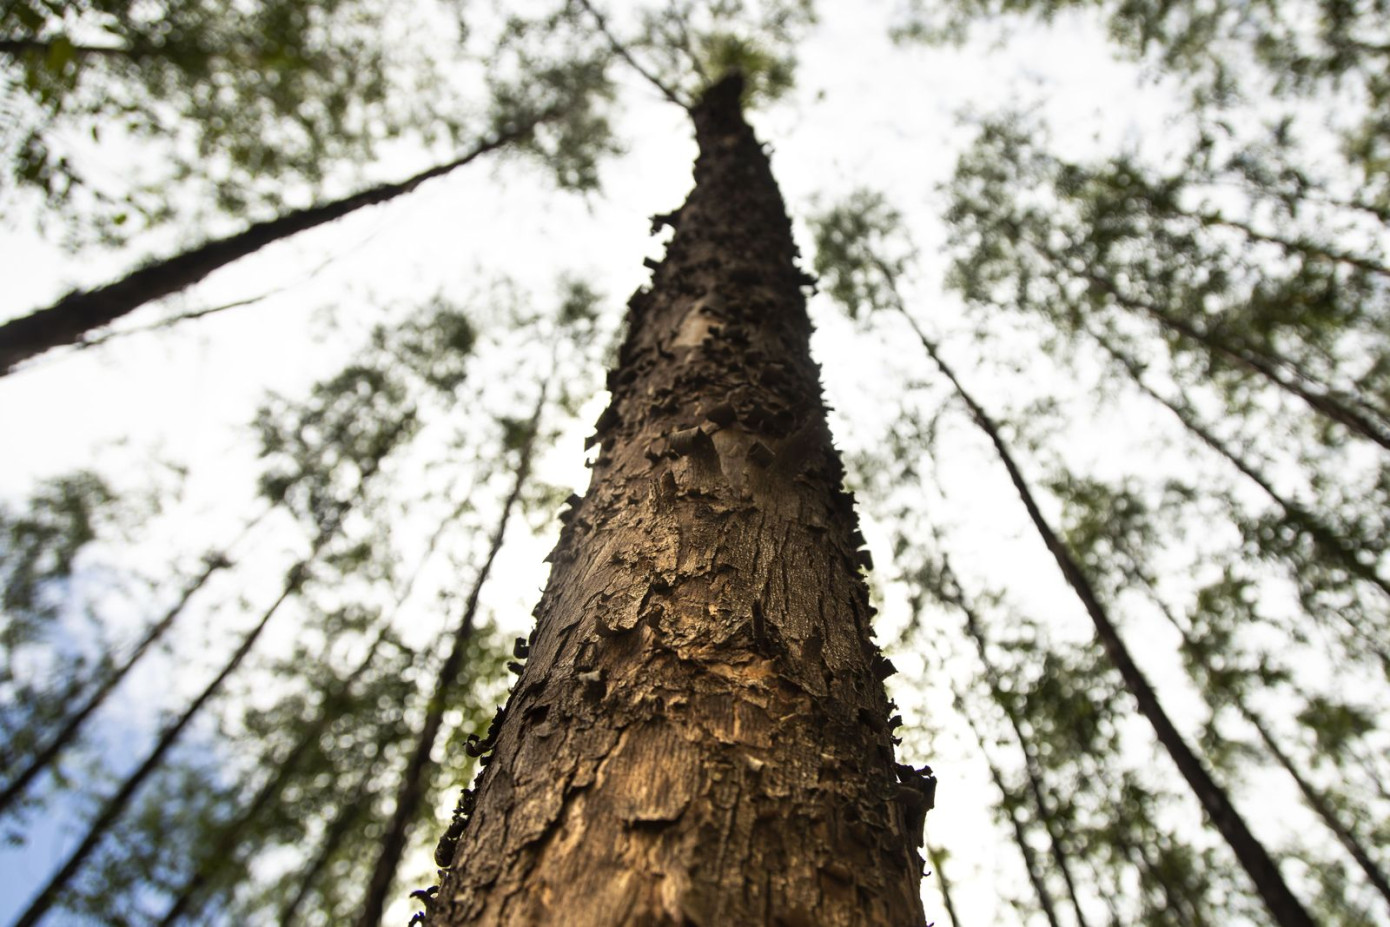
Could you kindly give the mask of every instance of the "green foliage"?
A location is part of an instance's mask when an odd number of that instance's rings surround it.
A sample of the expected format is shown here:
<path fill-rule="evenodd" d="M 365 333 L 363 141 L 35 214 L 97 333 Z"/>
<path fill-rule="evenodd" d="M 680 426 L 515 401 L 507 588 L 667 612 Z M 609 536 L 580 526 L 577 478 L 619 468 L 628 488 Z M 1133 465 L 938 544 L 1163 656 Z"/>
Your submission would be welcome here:
<path fill-rule="evenodd" d="M 1384 207 L 1390 194 L 1390 161 L 1385 130 L 1390 114 L 1390 48 L 1382 27 L 1390 7 L 1380 0 L 1356 5 L 1336 0 L 1285 0 L 1257 3 L 1211 3 L 1188 0 L 959 0 L 947 3 L 909 0 L 894 33 L 903 41 L 962 42 L 979 23 L 1024 18 L 1050 22 L 1067 11 L 1094 12 L 1119 48 L 1189 82 L 1195 107 L 1219 111 L 1249 104 L 1269 109 L 1306 98 L 1336 98 L 1338 111 L 1329 123 L 1349 164 L 1360 172 L 1373 203 Z"/>
<path fill-rule="evenodd" d="M 606 19 L 588 0 L 576 0 L 618 55 L 659 88 L 663 95 L 688 107 L 707 89 L 735 70 L 744 77 L 744 103 L 749 106 L 767 105 L 783 97 L 795 84 L 797 41 L 816 20 L 811 0 L 673 0 L 658 7 L 645 6 L 639 10 L 636 38 L 623 39 L 610 28 Z"/>
<path fill-rule="evenodd" d="M 900 307 L 901 302 L 894 288 L 894 281 L 906 273 L 916 254 L 901 243 L 901 216 L 880 193 L 868 190 L 857 190 L 841 202 L 819 214 L 813 219 L 814 266 L 822 288 L 854 318 L 873 311 Z"/>
<path fill-rule="evenodd" d="M 1264 230 L 1255 219 L 1231 218 L 1203 201 L 1229 174 L 1225 166 L 1212 164 L 1203 144 L 1190 153 L 1182 171 L 1160 175 L 1123 156 L 1095 166 L 1070 164 L 1045 153 L 1038 135 L 1013 118 L 983 123 L 975 146 L 961 160 L 950 188 L 953 258 L 948 282 L 974 307 L 1036 314 L 1070 337 L 1116 338 L 1145 328 L 1159 338 L 1170 356 L 1173 376 L 1219 388 L 1233 415 L 1257 414 L 1270 390 L 1322 417 L 1327 426 L 1341 426 L 1383 444 L 1389 415 L 1381 380 L 1389 350 L 1384 272 L 1376 252 L 1343 253 L 1318 233 Z M 1331 447 L 1342 442 L 1340 427 L 1309 433 Z"/>
<path fill-rule="evenodd" d="M 1334 758 L 1345 753 L 1346 749 L 1378 727 L 1372 715 L 1363 708 L 1324 697 L 1312 698 L 1298 716 L 1299 723 L 1315 735 L 1320 752 L 1329 757 Z"/>
<path fill-rule="evenodd" d="M 778 57 L 760 44 L 730 34 L 713 34 L 703 41 L 701 69 L 715 82 L 728 74 L 738 72 L 745 79 L 745 100 L 749 106 L 775 101 L 791 90 L 795 82 L 795 62 L 789 57 Z"/>
<path fill-rule="evenodd" d="M 593 324 L 598 318 L 603 296 L 587 282 L 581 279 L 566 279 L 561 281 L 560 306 L 557 317 L 557 323 L 562 329 L 579 330 Z"/>
<path fill-rule="evenodd" d="M 610 119 L 616 91 L 611 79 L 611 55 L 592 36 L 583 12 L 566 0 L 555 12 L 541 16 L 508 15 L 488 55 L 484 80 L 488 94 L 487 120 L 495 134 L 515 126 L 535 124 L 536 128 L 525 136 L 515 149 L 539 162 L 560 189 L 586 193 L 598 190 L 600 164 L 608 157 L 621 153 Z"/>
<path fill-rule="evenodd" d="M 0 638 L 0 783 L 8 783 L 25 759 L 46 740 L 105 668 L 106 658 L 102 653 L 100 628 L 88 621 L 87 605 L 111 580 L 82 565 L 83 554 L 101 538 L 111 540 L 130 524 L 133 512 L 105 480 L 92 471 L 79 471 L 42 482 L 19 511 L 0 506 Z M 79 629 L 84 633 L 74 639 L 72 632 Z"/>
<path fill-rule="evenodd" d="M 56 217 L 66 225 L 70 244 L 117 243 L 153 225 L 212 209 L 244 219 L 276 213 L 341 187 L 344 177 L 370 163 L 378 151 L 408 140 L 423 148 L 447 138 L 456 149 L 483 136 L 530 127 L 512 148 L 539 158 L 563 190 L 595 190 L 600 160 L 617 150 L 606 113 L 613 99 L 602 57 L 584 49 L 571 17 L 513 18 L 502 32 L 466 29 L 451 0 L 399 8 L 379 0 L 278 0 L 241 7 L 212 2 L 22 3 L 8 5 L 0 23 L 0 76 L 13 77 L 0 151 L 17 189 L 40 192 L 47 204 L 41 223 Z M 110 141 L 151 155 L 116 182 L 90 167 L 94 147 Z M 446 34 L 452 16 L 459 34 L 452 42 Z M 470 72 L 479 78 L 460 85 L 457 77 Z"/>
<path fill-rule="evenodd" d="M 428 307 L 393 330 L 380 327 L 373 332 L 373 344 L 376 349 L 392 353 L 405 368 L 416 374 L 429 386 L 447 396 L 453 395 L 467 380 L 468 363 L 478 340 L 476 325 L 470 317 L 438 296 Z"/>
<path fill-rule="evenodd" d="M 6 655 L 4 674 L 8 678 L 9 653 L 38 637 L 59 614 L 65 585 L 74 580 L 78 555 L 111 520 L 117 497 L 106 481 L 93 471 L 81 471 L 49 480 L 36 489 L 23 512 L 0 511 L 0 604 L 6 621 L 0 635 L 0 651 Z"/>
<path fill-rule="evenodd" d="M 520 143 L 519 150 L 538 159 L 552 175 L 558 189 L 582 192 L 597 190 L 600 165 L 604 158 L 621 150 L 614 138 L 608 111 L 614 97 L 606 60 L 590 53 L 577 54 L 574 58 L 554 60 L 550 44 L 558 40 L 558 22 L 538 24 L 516 20 L 510 21 L 502 49 L 489 72 L 490 120 L 495 132 L 537 121 L 537 127 Z"/>
<path fill-rule="evenodd" d="M 14 183 L 40 189 L 54 208 L 67 208 L 89 180 L 73 166 L 72 136 L 100 139 L 103 133 L 179 142 L 170 148 L 175 177 L 204 176 L 223 210 L 237 214 L 284 181 L 318 183 L 331 165 L 368 158 L 377 143 L 402 131 L 417 116 L 381 39 L 391 12 L 371 0 L 321 0 L 230 5 L 218 2 L 89 2 L 81 0 L 54 3 L 19 0 L 6 6 L 0 21 L 0 61 L 12 78 L 11 89 L 29 102 L 26 118 L 7 127 L 3 148 L 19 153 L 10 171 Z M 135 212 L 147 223 L 159 220 L 168 208 L 155 189 L 92 190 L 108 202 L 102 218 L 110 235 Z"/>
<path fill-rule="evenodd" d="M 261 480 L 261 493 L 272 503 L 285 506 L 324 533 L 333 530 L 341 518 L 344 506 L 368 476 L 378 469 L 384 456 L 413 430 L 414 415 L 405 386 L 384 369 L 354 364 L 323 383 L 315 385 L 306 404 L 296 407 L 282 399 L 273 399 L 258 412 L 255 425 L 267 465 Z"/>

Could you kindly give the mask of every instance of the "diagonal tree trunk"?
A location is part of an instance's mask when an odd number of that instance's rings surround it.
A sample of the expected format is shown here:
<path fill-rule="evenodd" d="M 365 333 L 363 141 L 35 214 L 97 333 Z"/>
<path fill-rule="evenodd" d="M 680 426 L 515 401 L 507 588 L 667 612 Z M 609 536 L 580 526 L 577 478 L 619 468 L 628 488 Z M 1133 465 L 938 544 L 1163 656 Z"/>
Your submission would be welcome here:
<path fill-rule="evenodd" d="M 1225 791 L 1213 778 L 1172 722 L 1151 684 L 1137 665 L 1109 615 L 1070 550 L 1045 519 L 1028 484 L 992 419 L 965 389 L 940 354 L 935 342 L 927 337 L 910 314 L 900 308 L 904 318 L 909 322 L 927 353 L 966 406 L 972 419 L 994 446 L 1034 526 L 1066 580 L 1090 616 L 1098 639 L 1157 737 L 1209 817 L 1233 851 L 1277 924 L 1283 927 L 1314 927 L 1311 917 L 1284 880 L 1273 858 L 1250 830 Z"/>
<path fill-rule="evenodd" d="M 312 543 L 308 556 L 288 570 L 279 595 L 242 639 L 218 673 L 185 708 L 181 714 L 162 729 L 149 753 L 102 805 L 77 846 L 11 927 L 33 927 L 59 902 L 67 885 L 110 832 L 113 826 L 128 810 L 135 796 L 181 738 L 183 732 L 219 692 L 225 683 L 240 667 L 282 605 L 302 589 L 311 565 L 327 544 L 336 537 L 346 516 L 357 503 L 364 488 L 378 472 L 381 460 L 377 458 L 368 461 L 360 472 L 357 493 L 352 499 L 336 502 Z"/>
<path fill-rule="evenodd" d="M 371 786 L 379 766 L 383 764 L 387 751 L 377 750 L 348 790 L 350 796 L 334 812 L 332 819 L 327 823 L 315 853 L 299 873 L 292 892 L 282 903 L 277 913 L 275 923 L 282 927 L 291 927 L 298 922 L 301 909 L 321 877 L 338 852 L 353 834 L 353 829 L 369 827 L 376 823 L 372 811 L 373 795 Z"/>
<path fill-rule="evenodd" d="M 223 667 L 176 719 L 162 730 L 154 746 L 141 763 L 103 804 L 78 845 L 14 923 L 12 927 L 32 927 L 40 922 L 60 899 L 67 885 L 83 866 L 90 855 L 109 834 L 113 825 L 128 809 L 134 796 L 160 765 L 188 725 L 242 663 L 282 604 L 298 589 L 303 579 L 305 563 L 301 562 L 291 570 L 278 597 L 246 635 Z"/>
<path fill-rule="evenodd" d="M 184 919 L 195 917 L 204 899 L 200 897 L 205 891 L 212 877 L 213 867 L 239 864 L 236 860 L 242 833 L 289 785 L 300 762 L 316 744 L 337 717 L 326 707 L 350 696 L 356 683 L 370 667 L 381 644 L 386 640 L 389 625 L 377 634 L 367 653 L 354 669 L 333 688 L 325 692 L 318 716 L 310 722 L 290 749 L 271 763 L 272 769 L 253 797 L 240 808 L 240 812 L 221 829 L 202 862 L 180 889 L 159 922 L 160 927 L 168 927 Z"/>
<path fill-rule="evenodd" d="M 1029 839 L 1027 822 L 1020 816 L 1018 804 L 1001 771 L 990 754 L 988 746 L 989 739 L 979 727 L 969 711 L 961 694 L 957 690 L 954 694 L 954 705 L 958 715 L 964 718 L 980 747 L 993 783 L 1000 794 L 1000 802 L 998 806 L 1008 818 L 1014 837 L 1015 844 L 1019 850 L 1024 862 L 1027 875 L 1049 927 L 1060 927 L 1061 923 L 1035 849 Z"/>
<path fill-rule="evenodd" d="M 668 221 L 676 231 L 652 284 L 631 298 L 629 332 L 609 381 L 614 399 L 597 424 L 601 445 L 588 494 L 573 510 L 552 557 L 553 571 L 538 608 L 529 661 L 485 747 L 492 748 L 462 833 L 440 848 L 449 866 L 427 920 L 435 926 L 558 923 L 579 927 L 646 924 L 921 925 L 922 827 L 934 780 L 894 764 L 883 680 L 893 669 L 870 641 L 870 607 L 853 536 L 856 517 L 826 423 L 790 225 L 766 158 L 740 113 L 741 80 L 736 74 L 714 85 L 692 110 L 699 150 L 693 193 Z"/>
<path fill-rule="evenodd" d="M 965 927 L 964 921 L 960 918 L 953 899 L 951 884 L 944 873 L 945 853 L 932 846 L 928 846 L 927 851 L 929 860 L 937 878 L 938 884 L 947 913 L 953 927 Z"/>
<path fill-rule="evenodd" d="M 357 923 L 359 927 L 375 927 L 380 923 L 389 900 L 388 895 L 407 845 L 410 828 L 415 822 L 425 798 L 432 770 L 431 755 L 443 725 L 445 715 L 460 684 L 468 647 L 473 635 L 480 597 L 505 538 L 507 528 L 528 481 L 548 392 L 548 383 L 543 385 L 530 419 L 515 471 L 511 490 L 503 502 L 501 513 L 490 539 L 487 552 L 469 591 L 462 614 L 452 636 L 451 649 L 438 671 L 425 716 L 396 790 L 394 810 L 380 839 L 380 846 Z"/>
<path fill-rule="evenodd" d="M 1237 707 L 1247 722 L 1254 726 L 1262 741 L 1278 763 L 1295 782 L 1306 803 L 1321 819 L 1355 861 L 1367 879 L 1386 903 L 1390 906 L 1390 879 L 1371 856 L 1368 850 L 1341 818 L 1327 796 L 1306 779 L 1297 766 L 1272 735 L 1264 721 L 1240 699 L 1237 703 Z"/>
<path fill-rule="evenodd" d="M 1212 354 L 1261 377 L 1277 388 L 1300 399 L 1314 411 L 1386 449 L 1390 449 L 1390 430 L 1376 413 L 1357 408 L 1354 399 L 1342 396 L 1325 384 L 1304 382 L 1300 376 L 1286 374 L 1276 361 L 1249 347 L 1229 342 L 1203 327 L 1177 316 L 1165 308 L 1144 300 L 1133 298 L 1121 292 L 1111 279 L 1087 268 L 1078 275 L 1112 296 L 1119 306 L 1150 317 L 1159 325 L 1184 340 L 1201 346 Z M 1047 256 L 1055 259 L 1055 252 L 1044 252 Z"/>
<path fill-rule="evenodd" d="M 1069 850 L 1053 809 L 1035 747 L 1025 730 L 1024 722 L 1016 705 L 1010 702 L 1003 686 L 1003 676 L 989 655 L 983 624 L 973 605 L 961 594 L 954 594 L 947 599 L 965 616 L 967 634 L 972 639 L 984 673 L 984 679 L 991 691 L 994 700 L 1004 713 L 1022 755 L 1024 772 L 1037 817 L 1047 835 L 1053 862 L 1063 878 L 1078 927 L 1089 927 L 1079 896 Z M 942 554 L 944 569 L 951 574 Z"/>
<path fill-rule="evenodd" d="M 382 204 L 414 190 L 422 183 L 444 175 L 488 153 L 525 138 L 539 125 L 556 114 L 549 111 L 485 139 L 457 158 L 395 183 L 383 184 L 334 201 L 302 209 L 253 225 L 237 234 L 208 242 L 174 256 L 155 261 L 109 284 L 89 290 L 72 292 L 49 306 L 0 325 L 0 377 L 9 374 L 17 364 L 48 350 L 79 341 L 87 332 L 109 324 L 145 304 L 190 287 L 227 264 L 295 234 L 335 220 L 364 207 Z"/>
<path fill-rule="evenodd" d="M 1244 720 L 1254 728 L 1265 747 L 1278 764 L 1293 780 L 1308 807 L 1318 816 L 1356 863 L 1370 884 L 1390 906 L 1390 879 L 1373 858 L 1363 843 L 1346 823 L 1328 796 L 1307 779 L 1296 763 L 1270 731 L 1268 723 L 1247 701 L 1243 693 L 1238 690 L 1228 692 L 1229 702 Z M 1184 645 L 1193 653 L 1201 653 L 1193 640 L 1189 624 L 1181 620 L 1158 595 L 1157 590 L 1150 587 L 1149 594 L 1169 624 L 1181 635 Z"/>
<path fill-rule="evenodd" d="M 1158 393 L 1144 380 L 1142 368 L 1134 358 L 1126 354 L 1098 332 L 1087 329 L 1088 333 L 1112 359 L 1122 367 L 1139 390 L 1171 412 L 1186 429 L 1253 483 L 1285 513 L 1287 523 L 1310 538 L 1314 544 L 1352 575 L 1374 585 L 1390 598 L 1390 582 L 1372 566 L 1361 560 L 1358 549 L 1352 547 L 1314 512 L 1296 501 L 1280 494 L 1271 481 L 1199 421 L 1194 410 L 1182 399 L 1170 399 Z M 1365 635 L 1369 644 L 1377 644 L 1376 637 Z"/>
<path fill-rule="evenodd" d="M 0 815 L 5 814 L 11 804 L 23 794 L 35 778 L 55 761 L 76 739 L 79 731 L 86 721 L 106 700 L 153 645 L 159 642 L 175 624 L 190 600 L 216 573 L 232 565 L 224 554 L 211 554 L 205 559 L 203 571 L 186 585 L 177 601 L 149 629 L 128 655 L 106 675 L 77 710 L 68 715 L 58 730 L 13 779 L 0 790 Z"/>
<path fill-rule="evenodd" d="M 276 762 L 261 788 L 231 821 L 219 831 L 215 841 L 173 900 L 160 923 L 164 926 L 192 919 L 209 900 L 208 889 L 216 871 L 229 865 L 244 867 L 244 862 L 235 859 L 244 841 L 243 832 L 271 802 L 276 801 L 293 781 L 297 765 L 339 716 L 322 709 L 318 717 L 310 722 L 293 746 Z M 429 536 L 424 553 L 395 599 L 393 615 L 383 623 L 362 661 L 333 689 L 325 692 L 322 705 L 326 707 L 352 695 L 357 682 L 371 666 L 381 645 L 387 642 L 400 610 L 410 598 L 426 566 L 436 553 L 440 539 L 472 503 L 466 493 Z M 294 894 L 282 905 L 281 920 L 292 917 L 327 859 L 320 853 L 306 868 Z M 381 742 L 361 779 L 353 779 L 354 787 L 348 790 L 356 799 L 345 799 L 337 816 L 351 816 L 362 801 L 363 786 L 370 782 L 376 766 L 387 751 Z M 326 829 L 324 838 L 325 852 L 330 857 L 338 845 L 334 835 L 347 836 L 336 818 Z"/>

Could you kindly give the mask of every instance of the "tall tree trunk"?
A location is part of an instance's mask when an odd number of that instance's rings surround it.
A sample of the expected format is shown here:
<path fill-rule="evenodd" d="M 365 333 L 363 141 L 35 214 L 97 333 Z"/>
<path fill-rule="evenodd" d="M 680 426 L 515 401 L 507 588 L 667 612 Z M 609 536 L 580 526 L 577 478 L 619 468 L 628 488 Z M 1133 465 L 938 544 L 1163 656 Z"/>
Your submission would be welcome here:
<path fill-rule="evenodd" d="M 883 680 L 893 669 L 870 641 L 870 608 L 853 537 L 856 517 L 826 423 L 788 218 L 764 153 L 740 114 L 741 78 L 716 83 L 691 111 L 699 147 L 694 190 L 678 213 L 656 220 L 676 228 L 665 259 L 630 303 L 629 332 L 609 381 L 614 399 L 597 424 L 601 445 L 588 494 L 573 510 L 552 557 L 553 573 L 539 605 L 528 664 L 485 745 L 492 750 L 463 833 L 440 850 L 450 864 L 428 919 L 432 925 L 637 924 L 921 925 L 922 826 L 934 781 L 894 764 Z"/>
<path fill-rule="evenodd" d="M 953 704 L 958 715 L 964 718 L 980 747 L 992 780 L 1000 794 L 999 808 L 1007 816 L 1029 880 L 1049 927 L 1060 927 L 1061 923 L 1036 851 L 1029 838 L 1028 825 L 1020 813 L 1020 802 L 1006 782 L 1001 771 L 989 751 L 990 740 L 980 728 L 968 709 L 965 699 L 959 691 L 955 691 Z"/>
<path fill-rule="evenodd" d="M 1091 618 L 1099 640 L 1146 719 L 1211 820 L 1231 848 L 1260 895 L 1275 922 L 1284 927 L 1313 927 L 1313 922 L 1305 908 L 1288 887 L 1271 855 L 1251 832 L 1224 789 L 1213 780 L 1207 769 L 1173 724 L 1151 684 L 1138 667 L 1108 613 L 1066 544 L 1059 538 L 1043 516 L 1029 487 L 993 420 L 969 394 L 940 355 L 935 343 L 925 336 L 911 316 L 903 312 L 930 357 L 966 405 L 973 420 L 989 438 L 1018 493 L 1037 532 L 1056 561 L 1064 577 L 1082 603 Z"/>
<path fill-rule="evenodd" d="M 383 184 L 330 202 L 298 210 L 252 225 L 240 233 L 208 242 L 174 256 L 152 262 L 111 283 L 89 290 L 72 292 L 51 305 L 0 325 L 0 377 L 8 374 L 19 363 L 51 349 L 79 341 L 89 331 L 111 323 L 143 305 L 192 286 L 220 268 L 277 241 L 340 218 L 364 207 L 382 204 L 410 192 L 424 182 L 446 174 L 487 153 L 524 138 L 555 113 L 544 113 L 522 124 L 508 128 L 480 142 L 458 158 L 419 173 L 401 182 Z"/>
<path fill-rule="evenodd" d="M 1025 729 L 1024 719 L 1004 688 L 1003 676 L 990 657 L 982 623 L 972 604 L 960 593 L 948 599 L 965 615 L 967 633 L 972 639 L 994 701 L 1004 713 L 1022 755 L 1023 767 L 1038 822 L 1044 827 L 1055 867 L 1063 878 L 1078 927 L 1089 927 L 1073 874 L 1070 853 L 1048 796 L 1043 770 L 1038 760 L 1037 752 Z"/>
<path fill-rule="evenodd" d="M 1390 906 L 1390 879 L 1372 858 L 1368 850 L 1345 823 L 1329 799 L 1305 778 L 1297 766 L 1272 736 L 1263 720 L 1241 700 L 1237 700 L 1237 706 L 1244 718 L 1255 728 L 1262 741 L 1278 763 L 1294 780 L 1309 807 L 1318 815 L 1356 862 L 1370 883 L 1386 902 Z"/>
<path fill-rule="evenodd" d="M 76 740 L 78 732 L 86 721 L 106 700 L 147 652 L 172 628 L 191 598 L 219 571 L 232 565 L 223 554 L 212 554 L 205 559 L 203 571 L 184 588 L 179 598 L 158 621 L 154 623 L 125 659 L 107 674 L 77 710 L 64 719 L 60 728 L 0 792 L 0 815 L 4 815 L 13 802 L 22 795 L 35 778 L 48 767 Z"/>
<path fill-rule="evenodd" d="M 432 768 L 431 757 L 448 709 L 460 685 L 469 643 L 473 636 L 481 594 L 504 542 L 508 525 L 529 479 L 549 386 L 548 381 L 542 388 L 529 421 L 509 493 L 503 502 L 500 515 L 490 538 L 487 552 L 469 591 L 462 614 L 452 636 L 451 647 L 436 676 L 425 716 L 396 790 L 394 809 L 385 829 L 357 922 L 358 927 L 375 927 L 380 923 L 388 902 L 388 895 L 406 848 L 410 830 L 426 797 Z"/>
<path fill-rule="evenodd" d="M 349 501 L 338 502 L 314 540 L 307 558 L 298 562 L 288 571 L 278 596 L 246 634 L 218 673 L 192 701 L 176 719 L 162 729 L 153 747 L 138 766 L 103 804 L 78 845 L 11 927 L 33 927 L 58 903 L 67 885 L 83 866 L 90 855 L 110 833 L 113 826 L 126 812 L 144 783 L 158 770 L 169 751 L 176 745 L 185 729 L 220 691 L 223 685 L 241 665 L 282 605 L 291 597 L 301 591 L 310 567 L 322 550 L 338 533 L 346 515 L 358 501 L 356 497 Z M 365 465 L 359 477 L 358 494 L 375 475 L 380 465 L 379 457 Z"/>
<path fill-rule="evenodd" d="M 945 853 L 930 845 L 927 848 L 928 857 L 937 879 L 943 902 L 950 920 L 953 927 L 965 927 L 964 921 L 960 918 L 953 899 L 951 884 L 944 873 Z"/>
<path fill-rule="evenodd" d="M 1390 906 L 1390 880 L 1349 826 L 1342 820 L 1342 816 L 1331 799 L 1308 780 L 1289 754 L 1272 734 L 1266 721 L 1247 701 L 1241 691 L 1233 690 L 1228 694 L 1229 702 L 1246 722 L 1255 729 L 1261 741 L 1277 763 L 1293 780 L 1308 807 L 1319 817 L 1361 869 L 1367 880 Z M 1181 620 L 1159 597 L 1156 589 L 1150 588 L 1150 596 L 1171 626 L 1181 635 L 1184 644 L 1192 653 L 1202 653 L 1192 638 L 1189 624 Z M 1205 672 L 1212 672 L 1211 667 L 1206 667 Z"/>

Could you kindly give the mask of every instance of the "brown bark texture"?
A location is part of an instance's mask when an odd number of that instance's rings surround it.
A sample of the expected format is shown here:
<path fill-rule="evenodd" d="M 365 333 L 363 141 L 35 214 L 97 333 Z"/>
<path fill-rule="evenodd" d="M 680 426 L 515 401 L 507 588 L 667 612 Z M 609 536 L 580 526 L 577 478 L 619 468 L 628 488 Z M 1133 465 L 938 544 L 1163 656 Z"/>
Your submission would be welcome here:
<path fill-rule="evenodd" d="M 694 190 L 678 212 L 653 220 L 676 230 L 665 258 L 629 303 L 629 331 L 609 383 L 613 399 L 597 425 L 600 451 L 586 498 L 572 499 L 530 643 L 528 664 L 482 749 L 489 749 L 476 794 L 467 793 L 436 858 L 446 868 L 425 920 L 432 925 L 921 925 L 922 828 L 934 781 L 894 762 L 889 704 L 882 681 L 893 669 L 871 641 L 871 616 L 852 496 L 841 489 L 843 470 L 827 429 L 805 303 L 789 222 L 765 155 L 740 112 L 741 81 L 735 77 L 715 85 L 691 111 L 699 147 Z"/>

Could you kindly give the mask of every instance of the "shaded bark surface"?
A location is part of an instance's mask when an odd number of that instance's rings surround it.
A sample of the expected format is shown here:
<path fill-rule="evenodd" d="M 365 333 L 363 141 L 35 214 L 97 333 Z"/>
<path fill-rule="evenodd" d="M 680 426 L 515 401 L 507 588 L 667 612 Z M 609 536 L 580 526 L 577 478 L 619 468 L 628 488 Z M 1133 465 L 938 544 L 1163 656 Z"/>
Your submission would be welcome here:
<path fill-rule="evenodd" d="M 921 925 L 921 821 L 928 803 L 922 782 L 894 763 L 883 679 L 892 669 L 870 640 L 870 613 L 851 495 L 841 490 L 843 471 L 826 425 L 790 224 L 767 161 L 739 111 L 740 80 L 717 84 L 692 111 L 700 151 L 694 192 L 678 212 L 654 221 L 676 229 L 665 259 L 630 303 L 630 329 L 609 383 L 614 400 L 597 425 L 601 447 L 588 493 L 567 515 L 530 648 L 530 660 L 486 746 L 493 748 L 475 798 L 468 795 L 436 858 L 448 866 L 426 922 L 435 925 Z"/>

